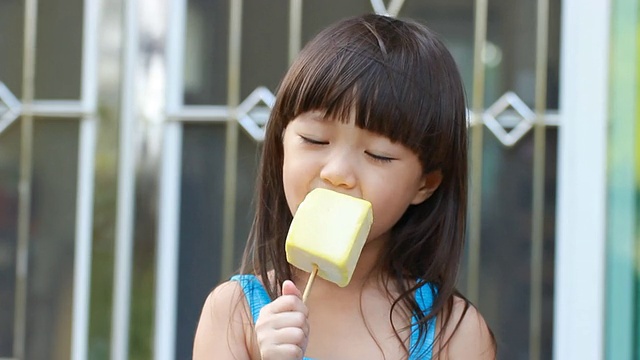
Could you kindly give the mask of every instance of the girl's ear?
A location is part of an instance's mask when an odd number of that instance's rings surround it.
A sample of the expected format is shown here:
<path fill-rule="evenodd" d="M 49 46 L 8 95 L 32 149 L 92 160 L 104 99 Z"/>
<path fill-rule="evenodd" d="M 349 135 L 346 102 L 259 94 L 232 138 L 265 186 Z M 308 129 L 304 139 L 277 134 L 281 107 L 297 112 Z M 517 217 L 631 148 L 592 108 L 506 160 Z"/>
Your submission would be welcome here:
<path fill-rule="evenodd" d="M 442 174 L 440 170 L 434 170 L 424 175 L 421 180 L 420 187 L 411 203 L 413 205 L 417 205 L 428 199 L 437 189 L 441 183 L 442 179 Z"/>

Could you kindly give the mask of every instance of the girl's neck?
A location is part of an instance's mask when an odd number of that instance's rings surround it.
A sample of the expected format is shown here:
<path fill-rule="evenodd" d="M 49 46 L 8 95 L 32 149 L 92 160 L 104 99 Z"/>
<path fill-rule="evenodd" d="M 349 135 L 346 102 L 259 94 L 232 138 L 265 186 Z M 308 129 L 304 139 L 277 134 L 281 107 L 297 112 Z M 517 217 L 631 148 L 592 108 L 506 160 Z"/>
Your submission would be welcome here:
<path fill-rule="evenodd" d="M 358 262 L 351 279 L 350 284 L 356 285 L 360 287 L 372 279 L 377 279 L 380 271 L 381 272 L 380 259 L 387 236 L 383 236 L 375 239 L 368 240 L 361 252 Z"/>

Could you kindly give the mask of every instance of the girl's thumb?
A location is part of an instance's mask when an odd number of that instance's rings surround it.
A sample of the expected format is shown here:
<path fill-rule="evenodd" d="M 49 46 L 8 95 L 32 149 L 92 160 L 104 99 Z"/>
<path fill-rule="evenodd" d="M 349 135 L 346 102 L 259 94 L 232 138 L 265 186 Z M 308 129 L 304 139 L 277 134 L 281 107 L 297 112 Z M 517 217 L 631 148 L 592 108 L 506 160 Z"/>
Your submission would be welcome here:
<path fill-rule="evenodd" d="M 296 296 L 300 298 L 302 297 L 302 294 L 291 280 L 286 280 L 283 282 L 282 289 L 282 295 L 292 295 Z"/>

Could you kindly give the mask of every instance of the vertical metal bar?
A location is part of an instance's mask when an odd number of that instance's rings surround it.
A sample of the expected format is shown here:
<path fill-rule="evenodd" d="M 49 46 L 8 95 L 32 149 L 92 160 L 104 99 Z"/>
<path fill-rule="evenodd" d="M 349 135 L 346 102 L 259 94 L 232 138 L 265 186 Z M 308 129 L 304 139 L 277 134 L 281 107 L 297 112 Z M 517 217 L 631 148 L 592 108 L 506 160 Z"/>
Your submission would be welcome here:
<path fill-rule="evenodd" d="M 574 359 L 587 360 L 598 360 L 603 358 L 604 320 L 605 277 L 607 136 L 608 130 L 608 82 L 610 63 L 611 0 L 593 1 L 587 7 L 583 0 L 563 0 L 561 24 L 560 85 L 560 106 L 561 124 L 558 142 L 558 162 L 557 219 L 555 258 L 553 355 L 554 360 Z"/>
<path fill-rule="evenodd" d="M 154 360 L 167 360 L 175 358 L 178 280 L 180 207 L 181 156 L 183 132 L 182 123 L 176 122 L 164 122 L 163 127 L 163 134 L 160 166 L 158 211 L 158 235 L 156 267 L 156 278 L 163 281 L 156 281 L 155 298 Z M 169 5 L 167 35 L 167 46 L 164 55 L 166 59 L 166 114 L 175 114 L 182 107 L 184 87 L 183 80 L 185 29 L 187 0 L 170 0 Z"/>
<path fill-rule="evenodd" d="M 301 38 L 302 16 L 302 0 L 290 0 L 289 13 L 289 42 L 288 55 L 289 63 L 292 63 L 297 55 L 301 48 Z"/>
<path fill-rule="evenodd" d="M 31 201 L 32 190 L 33 142 L 33 117 L 30 113 L 22 116 L 21 133 L 19 196 L 16 273 L 16 283 L 13 354 L 17 359 L 24 359 L 26 352 L 27 302 L 28 298 L 28 254 L 29 250 Z M 22 98 L 23 106 L 27 108 L 32 105 L 35 95 L 35 78 L 38 0 L 25 0 L 25 9 L 24 43 L 22 83 L 23 87 Z"/>
<path fill-rule="evenodd" d="M 135 110 L 136 74 L 138 39 L 137 13 L 138 1 L 134 0 L 124 1 L 124 26 L 123 39 L 124 43 L 121 79 L 121 98 L 119 142 L 118 177 L 118 188 L 117 197 L 115 249 L 113 306 L 111 336 L 111 360 L 123 360 L 128 359 L 128 352 L 132 272 L 133 244 L 133 227 L 135 184 L 135 128 L 136 114 Z"/>
<path fill-rule="evenodd" d="M 73 316 L 71 344 L 71 360 L 77 360 L 88 359 L 89 310 L 90 306 L 91 263 L 95 161 L 97 138 L 97 120 L 95 115 L 97 100 L 98 17 L 99 11 L 98 0 L 84 0 L 83 29 L 82 80 L 82 106 L 85 113 L 89 114 L 81 120 L 80 127 L 78 157 L 78 183 L 76 205 L 76 241 L 74 265 Z"/>
<path fill-rule="evenodd" d="M 82 360 L 88 358 L 89 309 L 90 304 L 91 254 L 92 245 L 93 205 L 95 159 L 97 132 L 97 121 L 92 117 L 86 117 L 80 121 L 80 139 L 78 153 L 78 183 L 76 205 L 76 240 L 74 264 L 73 316 L 71 346 L 71 360 Z"/>
<path fill-rule="evenodd" d="M 221 269 L 221 275 L 224 278 L 233 272 L 235 220 L 237 183 L 238 134 L 237 110 L 240 100 L 240 67 L 242 14 L 242 0 L 231 0 L 230 7 L 230 13 L 228 75 L 228 104 L 231 116 L 227 124 L 225 160 L 225 183 L 222 250 Z"/>
<path fill-rule="evenodd" d="M 536 46 L 535 110 L 536 120 L 534 127 L 534 150 L 532 216 L 531 270 L 530 313 L 529 348 L 529 360 L 539 360 L 541 355 L 542 299 L 543 257 L 544 233 L 544 212 L 546 137 L 546 127 L 544 121 L 544 115 L 546 110 L 548 47 L 548 30 L 549 8 L 548 0 L 538 0 L 537 5 Z"/>
<path fill-rule="evenodd" d="M 161 160 L 159 195 L 159 222 L 158 227 L 159 233 L 157 255 L 156 277 L 162 281 L 157 281 L 155 317 L 156 325 L 154 349 L 154 360 L 169 360 L 175 358 L 176 322 L 178 278 L 178 261 L 179 247 L 178 243 L 180 192 L 182 133 L 182 122 L 168 122 L 164 126 L 163 150 Z"/>
<path fill-rule="evenodd" d="M 473 86 L 471 117 L 471 182 L 469 228 L 468 266 L 467 273 L 467 296 L 472 302 L 477 302 L 479 297 L 479 286 L 481 231 L 482 166 L 483 158 L 483 123 L 482 116 L 484 109 L 484 88 L 485 68 L 483 58 L 484 49 L 486 42 L 486 32 L 488 17 L 488 0 L 475 0 L 475 7 Z"/>

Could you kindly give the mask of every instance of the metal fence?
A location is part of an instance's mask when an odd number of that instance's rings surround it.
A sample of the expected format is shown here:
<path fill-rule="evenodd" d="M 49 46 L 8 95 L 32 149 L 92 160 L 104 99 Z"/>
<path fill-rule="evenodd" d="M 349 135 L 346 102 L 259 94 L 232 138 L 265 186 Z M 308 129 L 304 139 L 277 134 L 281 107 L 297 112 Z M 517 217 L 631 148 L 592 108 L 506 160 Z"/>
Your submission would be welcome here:
<path fill-rule="evenodd" d="M 0 203 L 9 211 L 0 211 L 0 243 L 2 247 L 0 293 L 2 323 L 0 358 L 143 358 L 168 359 L 189 357 L 192 338 L 201 304 L 211 288 L 234 272 L 250 221 L 252 188 L 263 129 L 278 81 L 303 44 L 319 29 L 342 17 L 371 11 L 420 19 L 440 33 L 456 58 L 468 88 L 471 140 L 471 186 L 468 245 L 460 289 L 478 305 L 497 335 L 503 358 L 550 359 L 553 323 L 555 178 L 558 115 L 560 3 L 543 0 L 501 0 L 365 1 L 288 1 L 120 0 L 49 1 L 25 0 L 23 7 L 12 2 L 0 3 L 0 32 L 14 42 L 0 41 L 0 86 Z M 54 329 L 67 329 L 68 335 L 47 338 Z M 6 49 L 19 42 L 22 59 Z M 37 319 L 36 315 L 60 310 L 62 315 Z M 73 306 L 67 315 L 61 309 L 68 296 Z M 64 284 L 64 279 L 74 279 L 68 287 L 41 284 Z M 63 192 L 67 203 L 51 195 Z M 49 230 L 63 228 L 57 237 Z M 146 297 L 136 306 L 135 297 Z"/>

